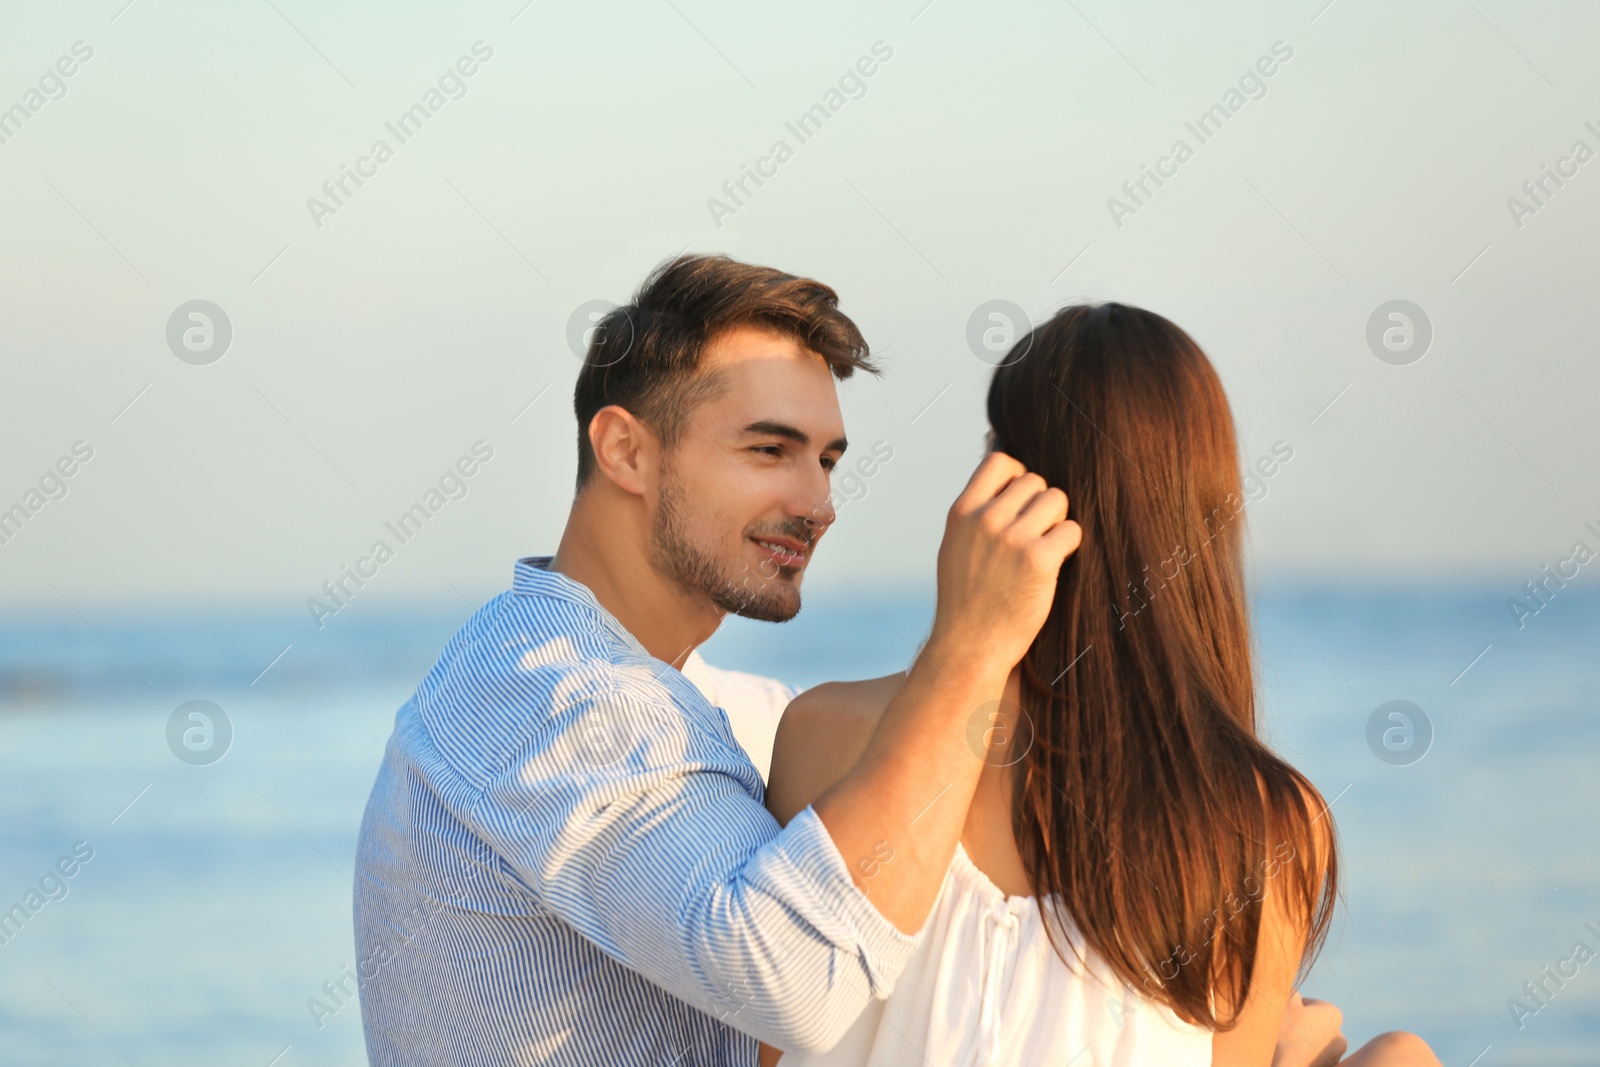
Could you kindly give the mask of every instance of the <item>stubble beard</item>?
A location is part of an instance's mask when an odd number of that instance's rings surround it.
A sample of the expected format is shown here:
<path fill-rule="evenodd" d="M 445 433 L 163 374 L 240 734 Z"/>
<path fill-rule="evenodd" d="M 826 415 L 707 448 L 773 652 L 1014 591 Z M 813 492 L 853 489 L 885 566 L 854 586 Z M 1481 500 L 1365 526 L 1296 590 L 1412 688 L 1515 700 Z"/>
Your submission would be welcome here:
<path fill-rule="evenodd" d="M 689 533 L 686 498 L 677 479 L 664 469 L 659 503 L 651 525 L 650 562 L 653 568 L 691 594 L 703 595 L 722 611 L 759 621 L 786 622 L 800 612 L 801 598 L 798 583 L 799 568 L 778 565 L 770 577 L 743 567 L 739 575 L 729 575 L 729 568 L 715 555 L 694 542 Z"/>

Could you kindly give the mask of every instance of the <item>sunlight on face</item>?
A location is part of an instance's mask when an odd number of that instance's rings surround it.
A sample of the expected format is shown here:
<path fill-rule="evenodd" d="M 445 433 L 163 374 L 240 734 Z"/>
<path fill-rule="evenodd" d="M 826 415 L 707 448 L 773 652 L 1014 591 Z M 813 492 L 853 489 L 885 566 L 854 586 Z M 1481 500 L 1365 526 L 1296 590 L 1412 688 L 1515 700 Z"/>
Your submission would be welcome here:
<path fill-rule="evenodd" d="M 652 525 L 651 565 L 686 589 L 706 595 L 722 610 L 763 621 L 786 621 L 800 610 L 800 579 L 818 540 L 835 519 L 828 478 L 846 445 L 833 377 L 825 361 L 791 338 L 760 327 L 735 327 L 713 339 L 706 349 L 700 373 L 717 375 L 721 389 L 688 413 L 688 425 L 663 463 Z"/>

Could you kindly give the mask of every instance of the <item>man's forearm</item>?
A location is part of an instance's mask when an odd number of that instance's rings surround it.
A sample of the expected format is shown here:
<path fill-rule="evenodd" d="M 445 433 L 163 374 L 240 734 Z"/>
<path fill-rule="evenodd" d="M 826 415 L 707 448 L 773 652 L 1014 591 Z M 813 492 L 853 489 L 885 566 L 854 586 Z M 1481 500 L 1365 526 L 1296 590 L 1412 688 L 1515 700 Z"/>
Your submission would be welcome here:
<path fill-rule="evenodd" d="M 905 934 L 921 930 L 937 896 L 957 844 L 983 767 L 982 753 L 968 742 L 968 727 L 976 710 L 1001 698 L 1010 667 L 962 642 L 929 643 L 884 713 L 859 762 L 811 805 L 849 866 L 853 880 L 866 891 L 879 912 Z"/>
<path fill-rule="evenodd" d="M 1067 517 L 1068 497 L 1007 455 L 993 451 L 985 457 L 951 508 L 939 554 L 937 603 L 932 637 L 886 710 L 857 765 L 811 805 L 857 881 L 867 890 L 878 912 L 904 934 L 920 932 L 941 887 L 981 774 L 987 744 L 968 743 L 968 725 L 984 705 L 1001 701 L 1010 670 L 1022 659 L 1049 614 L 1063 561 L 1081 543 L 1082 529 Z"/>

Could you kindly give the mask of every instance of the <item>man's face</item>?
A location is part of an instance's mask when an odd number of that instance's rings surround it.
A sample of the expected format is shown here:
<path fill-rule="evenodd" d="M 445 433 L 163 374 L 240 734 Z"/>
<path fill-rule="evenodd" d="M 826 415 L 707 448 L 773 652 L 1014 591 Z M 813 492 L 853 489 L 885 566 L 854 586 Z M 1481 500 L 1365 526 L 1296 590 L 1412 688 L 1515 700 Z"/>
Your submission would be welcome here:
<path fill-rule="evenodd" d="M 688 411 L 686 428 L 663 459 L 652 526 L 651 564 L 691 593 L 703 593 L 722 610 L 763 621 L 787 621 L 800 610 L 800 579 L 818 540 L 834 520 L 829 475 L 847 445 L 833 379 L 826 362 L 789 337 L 756 327 L 735 327 L 714 338 L 705 350 L 699 373 L 716 375 L 717 392 Z"/>

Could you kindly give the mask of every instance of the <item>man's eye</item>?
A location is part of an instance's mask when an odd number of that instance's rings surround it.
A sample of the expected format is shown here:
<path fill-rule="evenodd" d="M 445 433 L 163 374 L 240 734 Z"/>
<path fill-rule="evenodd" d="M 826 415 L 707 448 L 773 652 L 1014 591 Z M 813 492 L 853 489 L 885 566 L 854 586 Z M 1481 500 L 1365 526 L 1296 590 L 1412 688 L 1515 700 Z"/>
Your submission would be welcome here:
<path fill-rule="evenodd" d="M 766 446 L 755 446 L 752 450 L 766 455 L 777 456 L 781 455 L 782 450 L 781 446 L 771 445 Z"/>
<path fill-rule="evenodd" d="M 825 471 L 831 472 L 837 467 L 837 460 L 832 458 L 824 457 L 821 462 Z"/>

